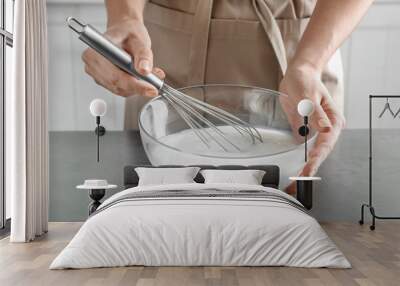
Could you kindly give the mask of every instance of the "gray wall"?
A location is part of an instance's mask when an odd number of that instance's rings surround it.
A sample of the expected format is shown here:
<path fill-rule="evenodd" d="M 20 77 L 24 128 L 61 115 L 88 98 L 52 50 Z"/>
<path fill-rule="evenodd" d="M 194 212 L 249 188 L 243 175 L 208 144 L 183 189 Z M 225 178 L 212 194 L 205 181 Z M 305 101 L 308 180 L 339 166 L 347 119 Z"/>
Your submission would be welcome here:
<path fill-rule="evenodd" d="M 86 191 L 76 190 L 75 186 L 83 182 L 85 178 L 105 178 L 111 183 L 122 185 L 123 167 L 128 164 L 148 164 L 147 158 L 141 145 L 139 134 L 135 131 L 125 132 L 109 132 L 102 138 L 100 163 L 96 163 L 96 138 L 93 132 L 73 131 L 69 132 L 50 132 L 50 221 L 81 221 L 86 219 L 89 199 Z M 368 130 L 345 130 L 332 154 L 324 163 L 319 174 L 323 180 L 315 184 L 313 216 L 322 221 L 355 221 L 359 220 L 360 204 L 368 199 Z M 398 188 L 400 180 L 400 151 L 395 147 L 400 146 L 400 131 L 394 130 L 379 130 L 374 133 L 375 138 L 374 157 L 374 188 L 377 211 L 381 215 L 390 215 L 400 214 L 400 192 Z"/>
<path fill-rule="evenodd" d="M 149 164 L 147 158 L 141 145 L 139 134 L 135 131 L 123 132 L 113 131 L 100 138 L 100 162 L 96 162 L 96 137 L 94 132 L 84 131 L 69 131 L 65 132 L 50 132 L 49 136 L 50 144 L 49 156 L 50 160 L 50 190 L 49 217 L 50 221 L 81 221 L 86 219 L 87 215 L 87 207 L 90 201 L 86 190 L 77 190 L 75 186 L 81 184 L 84 180 L 89 178 L 106 179 L 109 183 L 121 186 L 123 182 L 123 166 L 131 164 Z M 105 195 L 110 195 L 115 192 L 111 191 Z"/>

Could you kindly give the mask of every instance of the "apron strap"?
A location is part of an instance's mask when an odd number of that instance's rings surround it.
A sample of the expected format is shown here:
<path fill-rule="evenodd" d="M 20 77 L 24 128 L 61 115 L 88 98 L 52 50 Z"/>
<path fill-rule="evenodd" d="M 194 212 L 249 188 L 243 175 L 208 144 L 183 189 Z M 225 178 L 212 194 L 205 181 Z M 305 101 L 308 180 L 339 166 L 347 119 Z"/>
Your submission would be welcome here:
<path fill-rule="evenodd" d="M 190 46 L 189 61 L 190 65 L 187 85 L 205 84 L 205 75 L 207 55 L 209 34 L 211 17 L 213 4 L 213 0 L 198 0 L 196 11 L 194 16 L 192 37 Z"/>
<path fill-rule="evenodd" d="M 267 4 L 268 1 L 264 0 L 253 0 L 253 6 L 260 21 L 269 39 L 279 64 L 282 77 L 285 73 L 287 68 L 287 62 L 286 51 L 283 39 L 279 27 L 271 10 Z"/>

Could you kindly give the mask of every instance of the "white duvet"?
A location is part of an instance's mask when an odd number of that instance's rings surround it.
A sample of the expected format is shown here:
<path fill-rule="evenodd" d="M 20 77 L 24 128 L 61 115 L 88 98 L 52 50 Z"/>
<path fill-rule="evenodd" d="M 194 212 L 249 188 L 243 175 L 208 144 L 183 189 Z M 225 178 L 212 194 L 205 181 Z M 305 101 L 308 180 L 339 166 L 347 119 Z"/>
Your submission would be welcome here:
<path fill-rule="evenodd" d="M 108 267 L 134 265 L 157 266 L 186 266 L 203 265 L 226 266 L 281 266 L 349 268 L 350 264 L 313 217 L 291 205 L 277 202 L 254 198 L 199 198 L 195 197 L 175 198 L 158 198 L 123 201 L 113 204 L 119 198 L 134 192 L 178 190 L 202 190 L 206 187 L 221 190 L 260 190 L 281 196 L 293 201 L 293 198 L 278 190 L 261 186 L 208 184 L 183 184 L 177 185 L 135 187 L 116 194 L 108 199 L 99 207 L 104 209 L 88 219 L 68 245 L 51 264 L 50 269 Z"/>

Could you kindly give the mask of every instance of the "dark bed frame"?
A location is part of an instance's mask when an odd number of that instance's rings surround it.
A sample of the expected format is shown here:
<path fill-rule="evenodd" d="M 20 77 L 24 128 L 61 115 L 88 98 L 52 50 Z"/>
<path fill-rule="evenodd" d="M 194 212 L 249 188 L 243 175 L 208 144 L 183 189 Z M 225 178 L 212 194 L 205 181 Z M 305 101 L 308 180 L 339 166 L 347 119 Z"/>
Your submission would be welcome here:
<path fill-rule="evenodd" d="M 275 165 L 258 165 L 248 166 L 226 165 L 219 166 L 203 165 L 196 165 L 196 167 L 200 167 L 202 169 L 209 169 L 232 170 L 243 170 L 254 169 L 267 171 L 263 178 L 262 183 L 263 186 L 277 188 L 279 187 L 279 167 Z M 190 167 L 191 166 L 165 165 L 156 167 L 148 165 L 138 165 L 136 166 L 126 166 L 124 169 L 124 181 L 123 179 L 125 189 L 137 186 L 139 181 L 139 178 L 135 170 L 136 167 L 162 168 L 164 168 Z M 204 179 L 200 173 L 193 179 L 198 183 L 204 183 Z"/>

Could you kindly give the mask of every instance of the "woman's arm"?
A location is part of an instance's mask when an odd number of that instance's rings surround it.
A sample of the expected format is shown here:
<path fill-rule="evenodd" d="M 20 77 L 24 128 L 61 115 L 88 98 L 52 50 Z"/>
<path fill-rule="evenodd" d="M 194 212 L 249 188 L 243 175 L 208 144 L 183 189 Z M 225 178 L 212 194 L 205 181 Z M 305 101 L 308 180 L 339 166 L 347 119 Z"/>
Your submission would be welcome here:
<path fill-rule="evenodd" d="M 146 2 L 146 0 L 120 0 L 114 1 L 116 0 L 106 0 L 105 2 L 107 13 L 107 26 L 110 26 L 119 21 L 128 19 L 130 20 L 135 19 L 143 22 L 143 13 Z"/>
<path fill-rule="evenodd" d="M 300 175 L 311 176 L 316 173 L 320 165 L 326 158 L 332 150 L 343 128 L 345 120 L 335 101 L 341 101 L 342 98 L 332 98 L 321 80 L 322 71 L 331 57 L 353 30 L 374 0 L 318 0 L 317 4 L 293 58 L 289 63 L 288 68 L 280 85 L 280 91 L 290 96 L 281 98 L 282 106 L 286 113 L 293 129 L 297 134 L 297 128 L 302 125 L 302 120 L 296 110 L 298 102 L 306 97 L 314 102 L 315 110 L 310 119 L 310 124 L 313 129 L 320 131 L 314 147 L 309 154 L 309 159 Z"/>
<path fill-rule="evenodd" d="M 316 6 L 309 23 L 298 46 L 296 53 L 291 64 L 297 66 L 308 65 L 320 73 L 330 58 L 354 29 L 374 0 L 318 0 Z"/>

